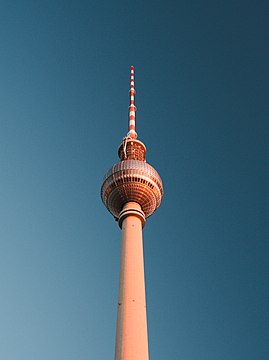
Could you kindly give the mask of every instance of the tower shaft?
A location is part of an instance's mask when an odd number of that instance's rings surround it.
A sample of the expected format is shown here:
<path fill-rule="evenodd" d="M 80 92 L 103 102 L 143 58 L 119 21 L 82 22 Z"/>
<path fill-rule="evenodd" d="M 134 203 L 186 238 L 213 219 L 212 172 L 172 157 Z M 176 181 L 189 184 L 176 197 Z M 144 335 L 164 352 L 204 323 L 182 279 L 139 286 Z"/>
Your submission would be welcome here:
<path fill-rule="evenodd" d="M 116 339 L 115 360 L 148 360 L 148 341 L 146 311 L 146 304 L 144 270 L 143 247 L 142 229 L 145 220 L 144 215 L 139 204 L 132 202 L 128 202 L 124 206 L 120 216 L 119 222 L 122 228 L 120 275 L 117 326 Z"/>

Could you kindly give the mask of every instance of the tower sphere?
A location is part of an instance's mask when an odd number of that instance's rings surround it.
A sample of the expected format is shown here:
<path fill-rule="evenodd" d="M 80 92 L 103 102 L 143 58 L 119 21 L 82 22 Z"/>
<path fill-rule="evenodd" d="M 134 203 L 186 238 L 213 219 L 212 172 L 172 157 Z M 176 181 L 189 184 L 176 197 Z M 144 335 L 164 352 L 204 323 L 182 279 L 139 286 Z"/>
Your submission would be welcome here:
<path fill-rule="evenodd" d="M 145 161 L 146 149 L 144 144 L 139 140 L 127 137 L 123 141 L 119 148 L 118 153 L 121 161 L 114 165 L 112 167 L 105 176 L 101 191 L 102 202 L 117 220 L 124 205 L 129 202 L 135 202 L 139 204 L 146 217 L 149 217 L 159 206 L 161 202 L 163 194 L 163 188 L 162 181 L 157 171 Z"/>

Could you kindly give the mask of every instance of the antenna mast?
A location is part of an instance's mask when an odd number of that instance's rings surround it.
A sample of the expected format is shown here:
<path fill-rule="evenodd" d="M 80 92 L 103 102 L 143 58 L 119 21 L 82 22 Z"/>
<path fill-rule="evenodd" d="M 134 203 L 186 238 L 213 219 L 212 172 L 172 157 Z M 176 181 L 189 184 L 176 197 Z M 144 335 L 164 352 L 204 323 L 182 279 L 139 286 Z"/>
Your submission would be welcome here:
<path fill-rule="evenodd" d="M 136 125 L 135 121 L 136 117 L 136 107 L 134 103 L 135 94 L 134 81 L 134 66 L 131 66 L 130 71 L 130 92 L 129 90 L 130 96 L 129 116 L 129 131 L 127 135 L 127 137 L 129 137 L 133 139 L 136 139 L 137 138 L 137 134 L 135 130 L 135 125 Z"/>

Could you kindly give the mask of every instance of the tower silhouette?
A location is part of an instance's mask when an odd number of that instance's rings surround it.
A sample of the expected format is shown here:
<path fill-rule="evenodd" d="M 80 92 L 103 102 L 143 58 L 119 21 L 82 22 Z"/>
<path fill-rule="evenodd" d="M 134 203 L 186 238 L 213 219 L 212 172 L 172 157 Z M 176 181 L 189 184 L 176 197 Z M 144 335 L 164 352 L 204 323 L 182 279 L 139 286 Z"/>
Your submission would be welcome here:
<path fill-rule="evenodd" d="M 161 178 L 155 169 L 146 162 L 146 146 L 137 139 L 136 126 L 136 107 L 134 101 L 135 96 L 134 79 L 134 67 L 131 65 L 130 94 L 129 119 L 129 132 L 120 145 L 118 151 L 120 161 L 111 168 L 105 176 L 101 189 L 101 197 L 104 204 L 117 221 L 122 231 L 119 290 L 115 356 L 115 360 L 148 360 L 148 344 L 144 271 L 143 246 L 142 230 L 148 217 L 159 207 L 163 196 L 163 187 Z"/>

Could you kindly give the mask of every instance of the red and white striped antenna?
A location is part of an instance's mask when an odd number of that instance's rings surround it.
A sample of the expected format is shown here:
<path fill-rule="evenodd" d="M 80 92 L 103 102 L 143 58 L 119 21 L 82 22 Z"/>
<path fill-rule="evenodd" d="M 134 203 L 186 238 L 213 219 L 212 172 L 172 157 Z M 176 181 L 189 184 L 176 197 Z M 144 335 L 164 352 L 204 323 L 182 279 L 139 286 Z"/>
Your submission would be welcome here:
<path fill-rule="evenodd" d="M 136 107 L 134 103 L 135 92 L 134 83 L 134 66 L 131 66 L 130 71 L 130 95 L 129 117 L 129 131 L 127 135 L 129 137 L 135 139 L 137 138 L 137 134 L 135 130 L 136 121 L 135 123 L 136 117 Z"/>

